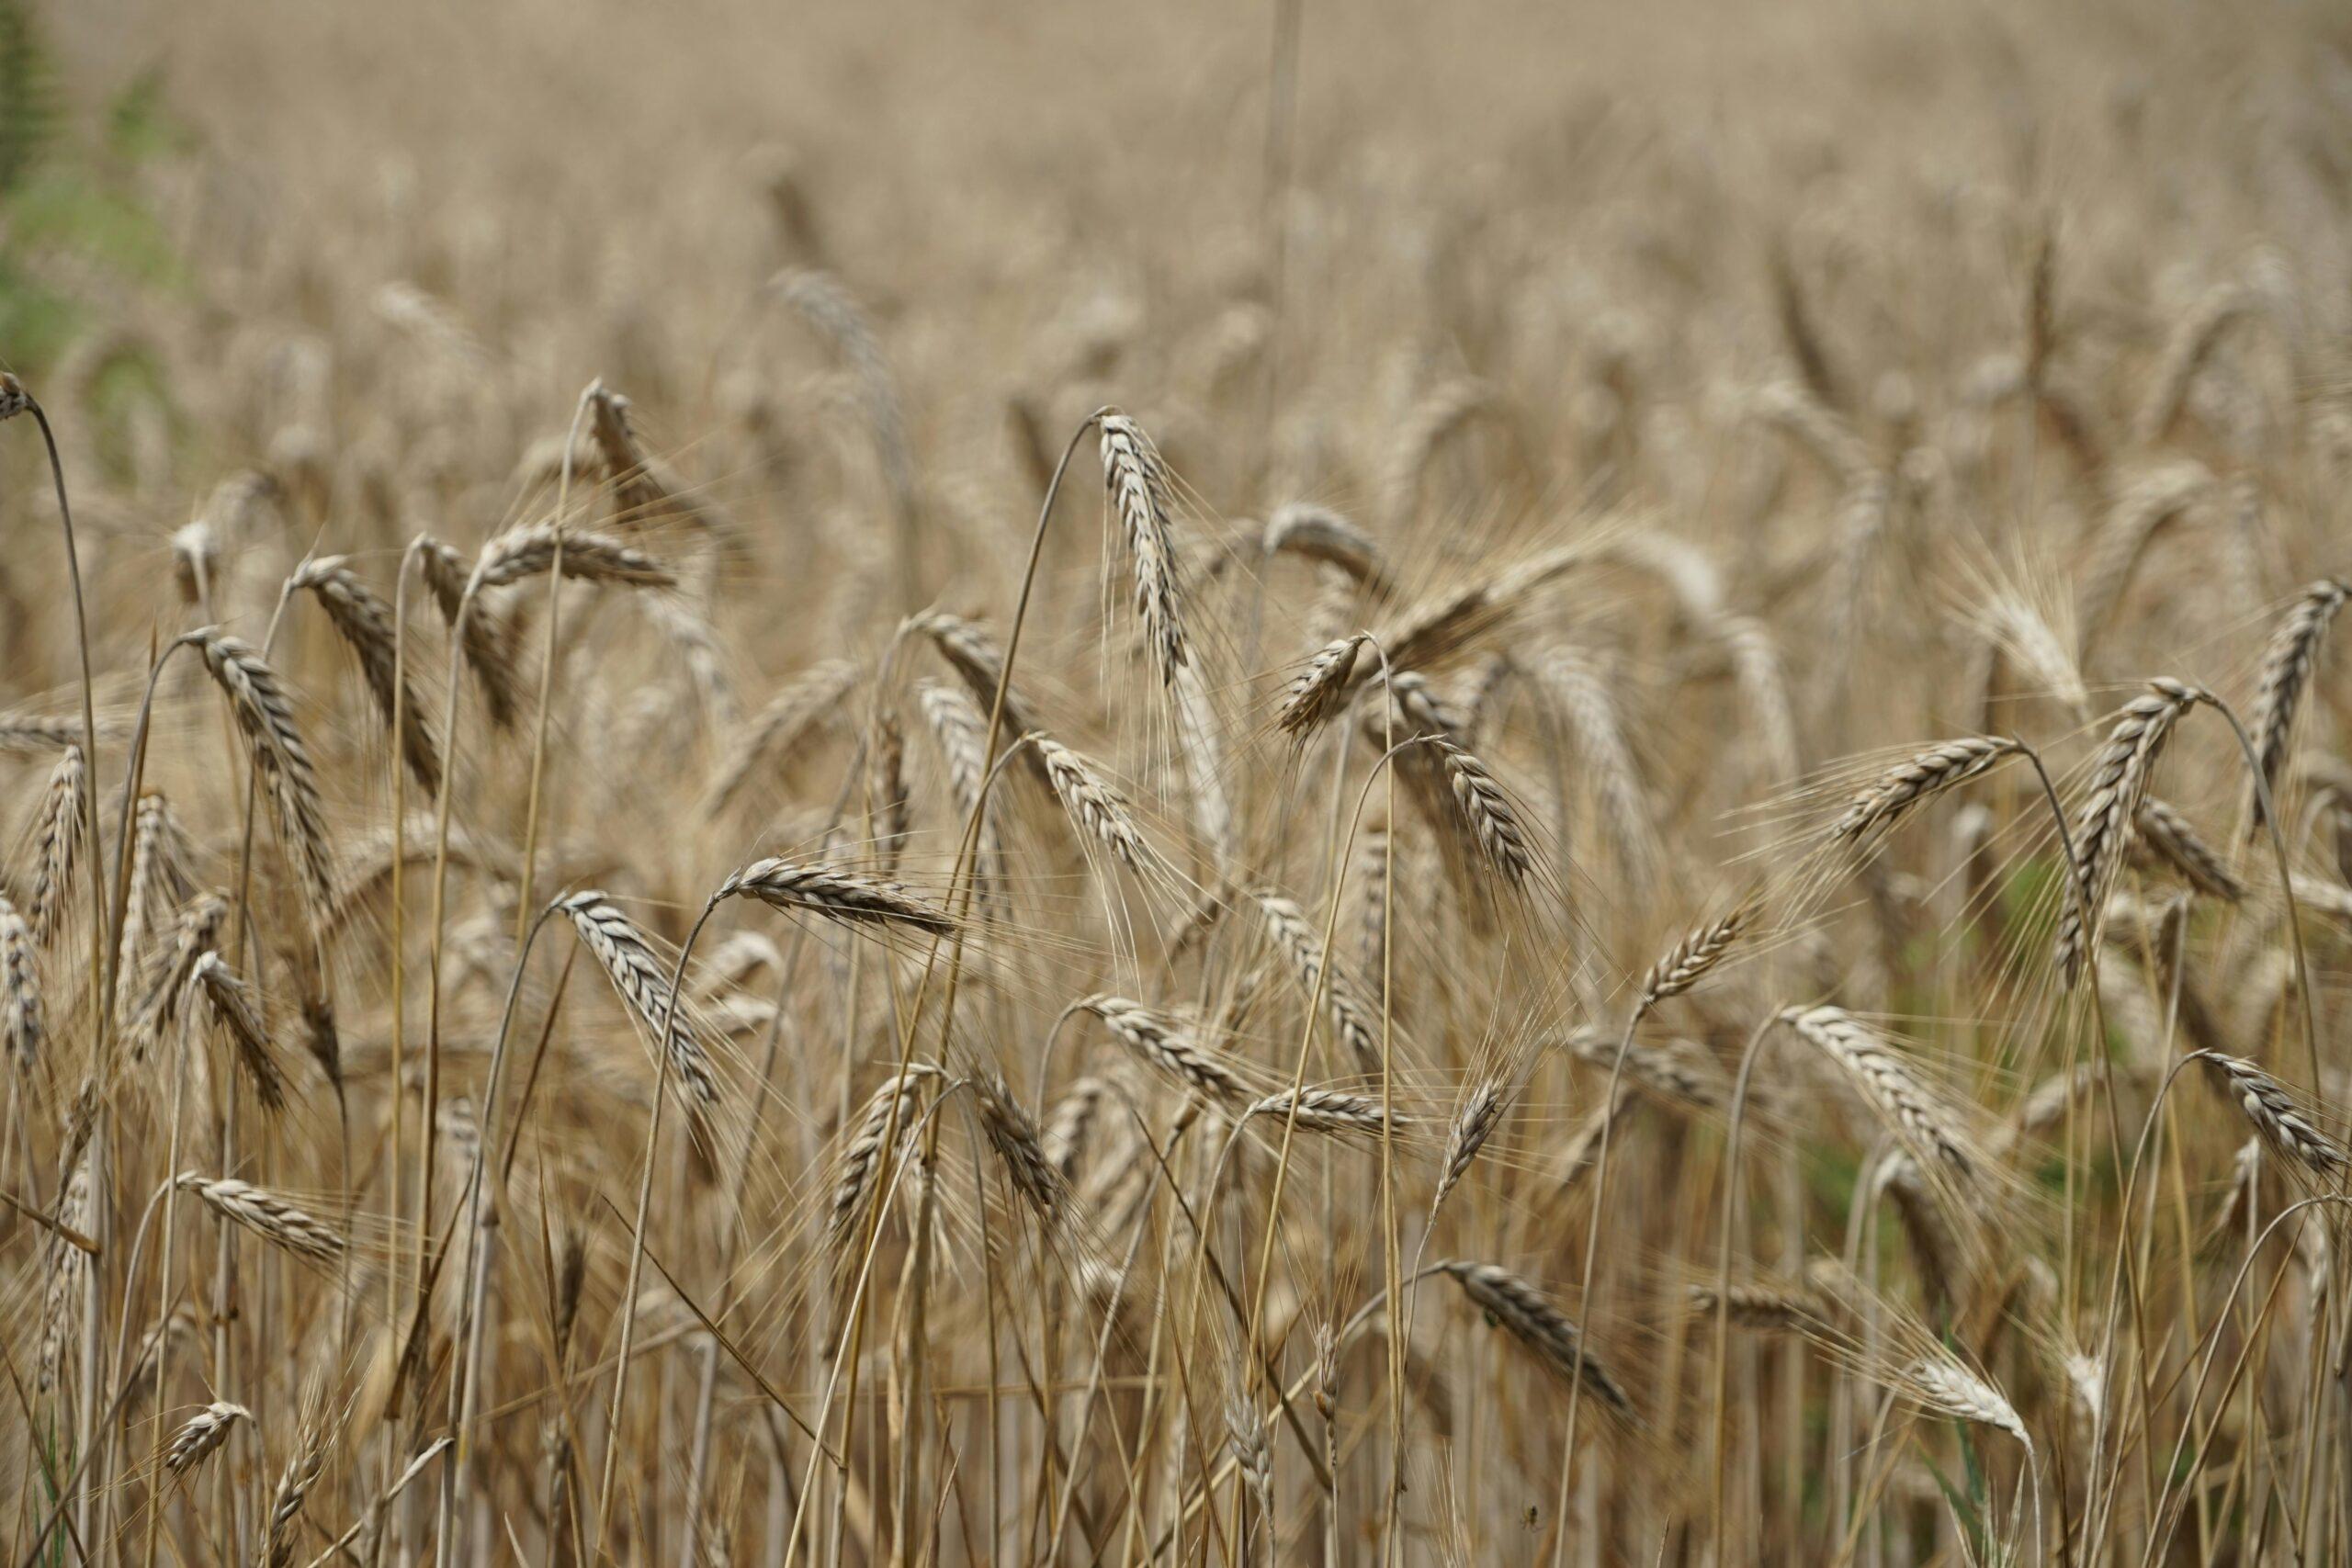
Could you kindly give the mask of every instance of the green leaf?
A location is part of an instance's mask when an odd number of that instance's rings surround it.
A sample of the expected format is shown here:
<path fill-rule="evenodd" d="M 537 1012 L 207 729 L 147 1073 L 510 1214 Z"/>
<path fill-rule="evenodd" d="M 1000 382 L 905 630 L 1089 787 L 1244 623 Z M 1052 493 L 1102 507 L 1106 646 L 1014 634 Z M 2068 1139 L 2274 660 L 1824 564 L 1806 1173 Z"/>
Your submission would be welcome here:
<path fill-rule="evenodd" d="M 28 177 L 55 137 L 61 116 L 53 68 L 36 28 L 30 0 L 0 0 L 0 198 L 4 198 Z"/>

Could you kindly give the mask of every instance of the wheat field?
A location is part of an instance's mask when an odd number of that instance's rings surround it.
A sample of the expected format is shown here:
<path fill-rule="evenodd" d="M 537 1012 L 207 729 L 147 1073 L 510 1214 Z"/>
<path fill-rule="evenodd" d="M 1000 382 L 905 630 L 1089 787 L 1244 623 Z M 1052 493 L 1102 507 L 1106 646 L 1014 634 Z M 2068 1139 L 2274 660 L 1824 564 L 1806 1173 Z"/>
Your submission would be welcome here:
<path fill-rule="evenodd" d="M 0 1546 L 22 1565 L 479 1564 L 2272 1564 L 2352 1561 L 2352 1306 L 2333 1259 L 2352 1236 L 2352 682 L 2332 633 L 2352 587 L 2352 16 L 2317 5 L 1546 5 L 1228 0 L 1159 8 L 419 0 L 399 8 L 0 0 Z"/>

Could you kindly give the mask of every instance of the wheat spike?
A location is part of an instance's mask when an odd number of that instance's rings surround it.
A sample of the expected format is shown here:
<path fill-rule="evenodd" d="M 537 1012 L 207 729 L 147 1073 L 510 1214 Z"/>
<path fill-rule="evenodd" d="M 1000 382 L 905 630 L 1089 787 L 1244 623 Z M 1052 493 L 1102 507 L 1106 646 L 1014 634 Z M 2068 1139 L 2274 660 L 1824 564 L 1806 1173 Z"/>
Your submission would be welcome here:
<path fill-rule="evenodd" d="M 2249 1060 L 2201 1049 L 2189 1055 L 2203 1064 L 2217 1088 L 2235 1101 L 2250 1124 L 2270 1147 L 2325 1183 L 2333 1183 L 2352 1163 L 2352 1156 L 2338 1141 L 2317 1129 L 2281 1084 Z"/>
<path fill-rule="evenodd" d="M 388 727 L 399 711 L 403 761 L 427 795 L 438 791 L 441 763 L 438 748 L 413 691 L 399 666 L 391 606 L 353 572 L 342 556 L 317 558 L 294 576 L 293 587 L 311 592 L 357 660 L 366 684 Z"/>
<path fill-rule="evenodd" d="M 1310 998 L 1320 988 L 1334 1033 L 1350 1049 L 1363 1071 L 1377 1073 L 1383 1062 L 1378 1010 L 1362 993 L 1352 976 L 1335 966 L 1326 977 L 1327 955 L 1320 935 L 1295 902 L 1268 888 L 1252 894 L 1262 911 L 1270 935 L 1291 966 L 1299 985 Z"/>
<path fill-rule="evenodd" d="M 460 638 L 462 655 L 482 692 L 486 712 L 496 729 L 511 729 L 521 710 L 519 626 L 488 604 L 477 601 L 468 612 Z M 423 577 L 447 625 L 456 624 L 472 572 L 471 565 L 453 547 L 428 536 L 420 536 L 415 544 Z"/>
<path fill-rule="evenodd" d="M 263 1106 L 273 1112 L 284 1108 L 285 1087 L 265 1021 L 249 988 L 229 967 L 217 952 L 207 951 L 197 958 L 189 983 L 202 992 L 214 1022 L 230 1040 Z"/>
<path fill-rule="evenodd" d="M 747 897 L 782 910 L 805 910 L 843 922 L 913 930 L 939 937 L 953 933 L 956 922 L 944 911 L 907 892 L 897 885 L 838 868 L 795 863 L 771 857 L 750 863 L 727 876 L 713 897 Z"/>
<path fill-rule="evenodd" d="M 1846 1074 L 1905 1145 L 1930 1159 L 1949 1177 L 1966 1183 L 1977 1174 L 1978 1155 L 1919 1077 L 1883 1041 L 1847 1012 L 1832 1006 L 1786 1011 L 1781 1016 L 1802 1038 L 1821 1051 Z"/>
<path fill-rule="evenodd" d="M 2129 842 L 2132 824 L 2148 792 L 2153 766 L 2177 720 L 2203 695 L 2199 691 L 2167 678 L 2151 682 L 2149 691 L 2126 705 L 2092 765 L 2090 789 L 2075 822 L 2072 837 L 2079 897 L 2064 900 L 2060 916 L 2056 959 L 2069 988 L 2078 977 L 2086 952 L 2098 934 L 2083 929 L 2086 905 L 2095 919 L 2102 918 L 2108 895 Z"/>
<path fill-rule="evenodd" d="M 1630 1397 L 1606 1369 L 1583 1348 L 1582 1333 L 1529 1281 L 1494 1265 L 1452 1260 L 1439 1267 L 1455 1280 L 1468 1298 L 1561 1376 L 1581 1382 L 1609 1408 L 1628 1420 L 1639 1419 Z"/>
<path fill-rule="evenodd" d="M 1106 491 L 1123 525 L 1134 573 L 1136 606 L 1165 684 L 1172 684 L 1190 659 L 1180 604 L 1174 550 L 1169 518 L 1169 485 L 1159 456 L 1138 426 L 1123 413 L 1105 414 L 1098 425 Z"/>
<path fill-rule="evenodd" d="M 638 927 L 605 893 L 591 890 L 566 897 L 560 906 L 639 1025 L 657 1039 L 688 1093 L 705 1108 L 717 1103 L 720 1091 L 704 1048 L 684 1017 L 667 1018 L 670 976 Z"/>
<path fill-rule="evenodd" d="M 244 1229 L 288 1251 L 322 1262 L 333 1262 L 344 1253 L 345 1242 L 334 1230 L 282 1197 L 236 1179 L 208 1179 L 194 1171 L 179 1175 L 176 1186 L 196 1192 L 211 1210 Z"/>
<path fill-rule="evenodd" d="M 1135 821 L 1125 797 L 1109 784 L 1082 755 L 1040 733 L 1025 737 L 1026 746 L 1041 759 L 1051 788 L 1083 837 L 1098 841 L 1132 872 L 1145 875 L 1159 861 Z"/>
<path fill-rule="evenodd" d="M 29 924 L 8 900 L 0 897 L 0 1053 L 13 1059 L 20 1070 L 29 1069 L 40 1054 L 45 1032 L 43 1005 L 36 961 L 36 945 Z"/>
<path fill-rule="evenodd" d="M 184 1475 L 199 1465 L 226 1441 L 236 1421 L 253 1421 L 253 1413 L 242 1404 L 214 1401 L 176 1430 L 164 1456 L 164 1467 L 175 1476 Z"/>
<path fill-rule="evenodd" d="M 291 701 L 277 671 L 241 638 L 209 631 L 197 638 L 207 666 L 230 700 L 232 713 L 248 743 L 248 753 L 314 921 L 323 921 L 333 906 L 337 874 L 312 761 L 293 719 Z"/>
<path fill-rule="evenodd" d="M 66 745 L 47 781 L 34 832 L 34 880 L 26 902 L 26 916 L 35 942 L 47 946 L 66 922 L 87 837 L 84 795 L 87 788 L 86 765 L 80 744 Z"/>
<path fill-rule="evenodd" d="M 1177 1019 L 1121 997 L 1096 993 L 1073 1005 L 1093 1015 L 1145 1062 L 1182 1084 L 1229 1107 L 1248 1100 L 1250 1092 L 1238 1075 L 1211 1052 Z"/>
<path fill-rule="evenodd" d="M 2266 650 L 2260 671 L 2254 720 L 2256 751 L 2264 788 L 2275 795 L 2286 762 L 2295 721 L 2322 642 L 2352 587 L 2339 579 L 2324 579 L 2310 584 L 2280 623 Z M 2263 822 L 2263 792 L 2249 788 L 2254 826 Z"/>

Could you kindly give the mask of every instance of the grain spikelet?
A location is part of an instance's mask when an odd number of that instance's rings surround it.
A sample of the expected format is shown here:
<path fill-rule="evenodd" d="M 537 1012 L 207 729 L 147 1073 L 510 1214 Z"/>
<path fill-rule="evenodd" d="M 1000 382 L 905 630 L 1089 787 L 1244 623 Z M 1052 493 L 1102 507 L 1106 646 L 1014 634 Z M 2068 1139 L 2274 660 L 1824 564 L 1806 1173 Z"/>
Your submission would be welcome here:
<path fill-rule="evenodd" d="M 1498 1079 L 1487 1079 L 1473 1086 L 1452 1118 L 1431 1207 L 1432 1215 L 1464 1175 L 1501 1122 L 1510 1102 L 1506 1085 Z"/>
<path fill-rule="evenodd" d="M 1645 974 L 1636 999 L 1635 1016 L 1645 1016 L 1661 1002 L 1688 991 L 1726 958 L 1756 914 L 1755 903 L 1744 900 L 1726 915 L 1690 931 L 1655 963 Z"/>
<path fill-rule="evenodd" d="M 987 773 L 985 748 L 987 717 L 964 693 L 934 681 L 917 682 L 917 703 L 942 758 L 961 821 L 968 820 L 981 802 L 980 791 Z M 992 815 L 982 815 L 977 849 L 979 865 L 986 867 L 997 860 L 996 833 Z"/>
<path fill-rule="evenodd" d="M 1040 1141 L 1048 1162 L 1068 1180 L 1074 1180 L 1110 1086 L 1101 1077 L 1087 1076 L 1073 1082 L 1049 1111 Z"/>
<path fill-rule="evenodd" d="M 141 967 L 138 1005 L 131 1016 L 127 1041 L 133 1061 L 142 1060 L 149 1051 L 164 1046 L 180 1014 L 199 961 L 215 950 L 229 913 L 227 901 L 215 893 L 201 893 L 193 897 L 175 914 L 169 946 L 156 950 Z"/>
<path fill-rule="evenodd" d="M 1565 644 L 1549 652 L 1540 666 L 1544 681 L 1559 699 L 1576 739 L 1580 761 L 1588 764 L 1615 841 L 1621 874 L 1629 885 L 1645 886 L 1652 881 L 1661 855 L 1647 803 L 1647 792 L 1626 741 L 1615 701 L 1598 662 L 1581 648 Z"/>
<path fill-rule="evenodd" d="M 670 588 L 677 583 L 674 572 L 643 552 L 606 535 L 566 526 L 552 518 L 512 530 L 492 540 L 477 562 L 471 577 L 477 591 L 508 586 L 553 570 L 560 539 L 562 574 L 571 580 L 643 589 Z"/>
<path fill-rule="evenodd" d="M 36 1366 L 36 1389 L 45 1393 L 58 1386 L 69 1340 L 82 1312 L 91 1272 L 90 1257 L 54 1235 L 44 1251 L 44 1282 Z M 58 1223 L 80 1230 L 89 1226 L 94 1187 L 88 1160 L 76 1154 L 59 1205 Z"/>
<path fill-rule="evenodd" d="M 1132 872 L 1144 875 L 1159 862 L 1135 820 L 1123 795 L 1110 785 L 1083 756 L 1040 733 L 1025 737 L 1026 746 L 1041 759 L 1048 784 L 1081 836 L 1099 842 Z"/>
<path fill-rule="evenodd" d="M 1339 513 L 1308 503 L 1290 502 L 1275 508 L 1262 534 L 1261 550 L 1269 557 L 1288 552 L 1336 569 L 1362 587 L 1378 593 L 1386 590 L 1377 545 L 1367 533 Z"/>
<path fill-rule="evenodd" d="M 2134 818 L 2135 840 L 2169 866 L 2199 893 L 2229 903 L 2244 897 L 2245 886 L 2184 814 L 2159 798 L 2150 795 L 2141 802 Z"/>
<path fill-rule="evenodd" d="M 1463 749 L 1440 740 L 1435 744 L 1466 834 L 1488 864 L 1514 888 L 1524 886 L 1535 866 L 1534 857 L 1520 814 L 1496 779 L 1478 758 Z"/>
<path fill-rule="evenodd" d="M 1303 1131 L 1336 1136 L 1357 1135 L 1377 1137 L 1386 1124 L 1399 1134 L 1412 1130 L 1413 1120 L 1400 1111 L 1390 1114 L 1384 1124 L 1382 1103 L 1373 1097 L 1306 1086 L 1296 1092 L 1285 1089 L 1252 1103 L 1244 1113 L 1245 1119 L 1266 1118 L 1279 1121 L 1291 1120 Z"/>
<path fill-rule="evenodd" d="M 2204 501 L 2213 489 L 2213 477 L 2201 464 L 2182 460 L 2163 465 L 2141 475 L 2120 493 L 2093 543 L 2091 560 L 2085 570 L 2077 607 L 2082 659 L 2086 663 L 2121 604 L 2139 565 L 2155 536 Z"/>
<path fill-rule="evenodd" d="M 2033 1446 L 2030 1435 L 2016 1410 L 1997 1389 L 1947 1353 L 1929 1355 L 1904 1369 L 1897 1384 L 1901 1391 L 1931 1411 L 2007 1432 L 2030 1451 Z"/>
<path fill-rule="evenodd" d="M 998 1157 L 1012 1188 L 1025 1200 L 1049 1232 L 1055 1228 L 1069 1196 L 1067 1181 L 1046 1156 L 1032 1120 L 1000 1077 L 986 1076 L 970 1081 L 975 1110 L 984 1136 Z"/>
<path fill-rule="evenodd" d="M 261 1568 L 290 1568 L 295 1560 L 299 1538 L 298 1529 L 306 1501 L 324 1472 L 325 1461 L 334 1445 L 334 1430 L 324 1421 L 313 1422 L 289 1456 L 273 1491 L 259 1557 Z"/>
<path fill-rule="evenodd" d="M 926 1080 L 937 1077 L 937 1069 L 917 1063 L 905 1073 L 892 1075 L 875 1090 L 849 1139 L 843 1145 L 828 1208 L 828 1234 L 835 1247 L 846 1242 L 864 1211 L 864 1200 L 880 1159 L 882 1142 L 895 1121 L 898 1135 L 904 1137 L 913 1126 L 919 1111 L 921 1089 Z"/>

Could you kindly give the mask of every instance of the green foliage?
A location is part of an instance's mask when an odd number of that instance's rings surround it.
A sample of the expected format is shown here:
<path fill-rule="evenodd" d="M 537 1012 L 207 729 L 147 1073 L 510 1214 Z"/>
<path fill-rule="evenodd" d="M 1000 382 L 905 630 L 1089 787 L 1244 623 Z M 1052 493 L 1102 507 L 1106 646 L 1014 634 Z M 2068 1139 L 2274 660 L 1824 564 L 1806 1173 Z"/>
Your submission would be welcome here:
<path fill-rule="evenodd" d="M 31 9 L 32 0 L 0 0 L 0 201 L 4 201 L 28 176 L 56 137 L 61 118 L 54 72 L 41 44 Z"/>
<path fill-rule="evenodd" d="M 178 267 L 168 241 L 155 219 L 139 204 L 134 195 L 62 168 L 44 170 L 10 195 L 5 205 L 8 231 L 6 246 L 18 253 L 70 252 L 83 260 L 96 262 L 127 281 L 153 286 L 176 286 Z"/>
<path fill-rule="evenodd" d="M 0 367 L 17 367 L 30 371 L 53 362 L 82 324 L 81 313 L 73 302 L 31 276 L 5 245 L 0 245 Z"/>
<path fill-rule="evenodd" d="M 1970 1561 L 1984 1562 L 1998 1561 L 1999 1539 L 1996 1522 L 1987 1517 L 1988 1488 L 1965 1422 L 1952 1421 L 1964 1467 L 1964 1490 L 1953 1483 L 1922 1449 L 1921 1459 L 1970 1544 Z"/>
<path fill-rule="evenodd" d="M 108 107 L 106 122 L 106 148 L 113 157 L 126 164 L 139 164 L 185 150 L 193 139 L 169 114 L 165 92 L 165 75 L 161 66 L 151 66 L 127 84 Z"/>
<path fill-rule="evenodd" d="M 94 277 L 133 289 L 177 290 L 185 284 L 167 232 L 142 201 L 139 177 L 142 165 L 186 146 L 189 138 L 168 114 L 164 76 L 158 68 L 140 73 L 105 107 L 95 140 L 72 134 L 68 106 L 41 33 L 35 0 L 0 0 L 0 365 L 37 376 L 93 324 L 89 305 L 63 280 Z"/>

